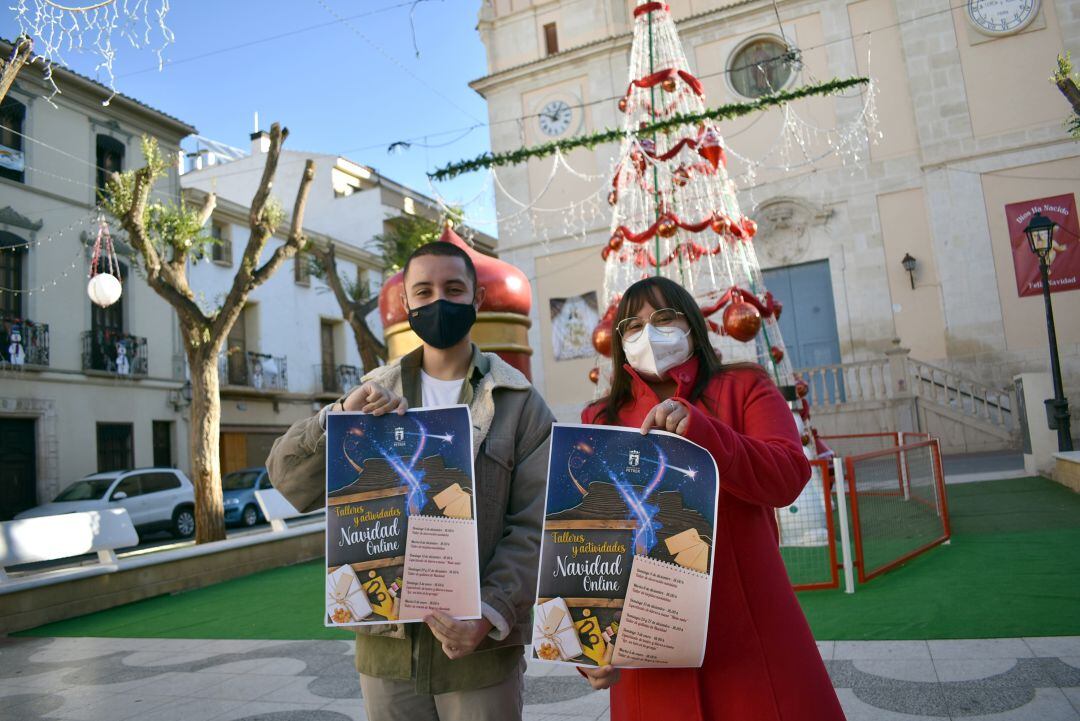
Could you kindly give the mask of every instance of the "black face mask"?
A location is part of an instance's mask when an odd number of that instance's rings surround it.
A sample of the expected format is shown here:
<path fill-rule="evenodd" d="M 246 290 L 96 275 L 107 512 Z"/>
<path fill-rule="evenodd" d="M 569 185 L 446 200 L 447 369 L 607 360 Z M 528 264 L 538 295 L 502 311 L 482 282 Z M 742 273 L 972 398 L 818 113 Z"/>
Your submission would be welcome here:
<path fill-rule="evenodd" d="M 470 303 L 456 303 L 441 299 L 408 311 L 409 326 L 427 344 L 439 349 L 449 348 L 460 342 L 474 325 L 476 318 L 476 308 Z"/>

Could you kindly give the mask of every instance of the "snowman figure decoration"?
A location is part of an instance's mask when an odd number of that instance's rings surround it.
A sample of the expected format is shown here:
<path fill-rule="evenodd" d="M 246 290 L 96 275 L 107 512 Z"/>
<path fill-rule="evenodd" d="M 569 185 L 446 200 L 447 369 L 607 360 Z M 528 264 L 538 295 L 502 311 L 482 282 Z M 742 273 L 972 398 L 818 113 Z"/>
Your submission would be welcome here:
<path fill-rule="evenodd" d="M 23 365 L 25 362 L 25 351 L 21 336 L 21 327 L 17 325 L 12 327 L 9 337 L 8 356 L 8 362 L 14 365 Z"/>
<path fill-rule="evenodd" d="M 130 363 L 127 352 L 127 344 L 123 341 L 116 341 L 116 371 L 118 375 L 130 375 L 131 372 Z"/>
<path fill-rule="evenodd" d="M 264 384 L 264 375 L 263 366 L 261 360 L 256 358 L 253 362 L 252 369 L 252 386 L 257 389 L 262 389 Z"/>

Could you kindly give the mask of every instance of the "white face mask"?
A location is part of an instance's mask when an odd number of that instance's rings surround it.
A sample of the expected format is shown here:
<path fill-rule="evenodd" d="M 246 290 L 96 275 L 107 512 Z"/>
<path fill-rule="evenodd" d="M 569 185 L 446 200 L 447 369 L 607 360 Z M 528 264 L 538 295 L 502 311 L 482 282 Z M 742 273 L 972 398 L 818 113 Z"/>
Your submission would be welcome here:
<path fill-rule="evenodd" d="M 690 332 L 671 327 L 667 333 L 647 323 L 644 330 L 633 340 L 622 344 L 627 361 L 637 372 L 664 379 L 669 370 L 686 362 L 693 354 L 688 337 Z"/>

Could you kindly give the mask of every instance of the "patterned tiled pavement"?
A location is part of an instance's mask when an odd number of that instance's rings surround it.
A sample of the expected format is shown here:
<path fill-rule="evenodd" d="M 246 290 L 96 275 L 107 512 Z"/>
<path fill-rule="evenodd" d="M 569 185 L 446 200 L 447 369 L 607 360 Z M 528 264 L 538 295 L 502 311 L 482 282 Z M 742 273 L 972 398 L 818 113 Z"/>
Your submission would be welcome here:
<path fill-rule="evenodd" d="M 90 721 L 357 721 L 365 719 L 349 643 L 338 641 L 301 642 L 75 638 L 0 638 L 0 720 L 68 719 Z M 1080 637 L 956 641 L 822 642 L 819 646 L 849 720 L 914 721 L 925 719 L 982 719 L 1000 721 L 1080 721 Z M 525 686 L 526 716 L 530 721 L 607 719 L 607 694 L 591 692 L 573 669 L 539 664 L 530 665 Z"/>

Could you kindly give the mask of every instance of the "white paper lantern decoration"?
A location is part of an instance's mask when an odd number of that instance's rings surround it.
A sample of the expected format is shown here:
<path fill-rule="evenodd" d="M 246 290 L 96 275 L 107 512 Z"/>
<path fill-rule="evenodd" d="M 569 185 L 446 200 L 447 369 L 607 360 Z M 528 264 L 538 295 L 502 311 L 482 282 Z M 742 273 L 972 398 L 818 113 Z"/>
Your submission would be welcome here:
<path fill-rule="evenodd" d="M 98 216 L 98 233 L 92 249 L 87 293 L 92 302 L 103 308 L 111 306 L 122 296 L 122 286 L 120 280 L 120 264 L 116 257 L 108 225 L 103 216 Z"/>
<path fill-rule="evenodd" d="M 91 278 L 88 284 L 87 293 L 92 302 L 103 308 L 110 306 L 116 302 L 121 297 L 122 287 L 118 278 L 108 273 L 98 273 Z"/>

